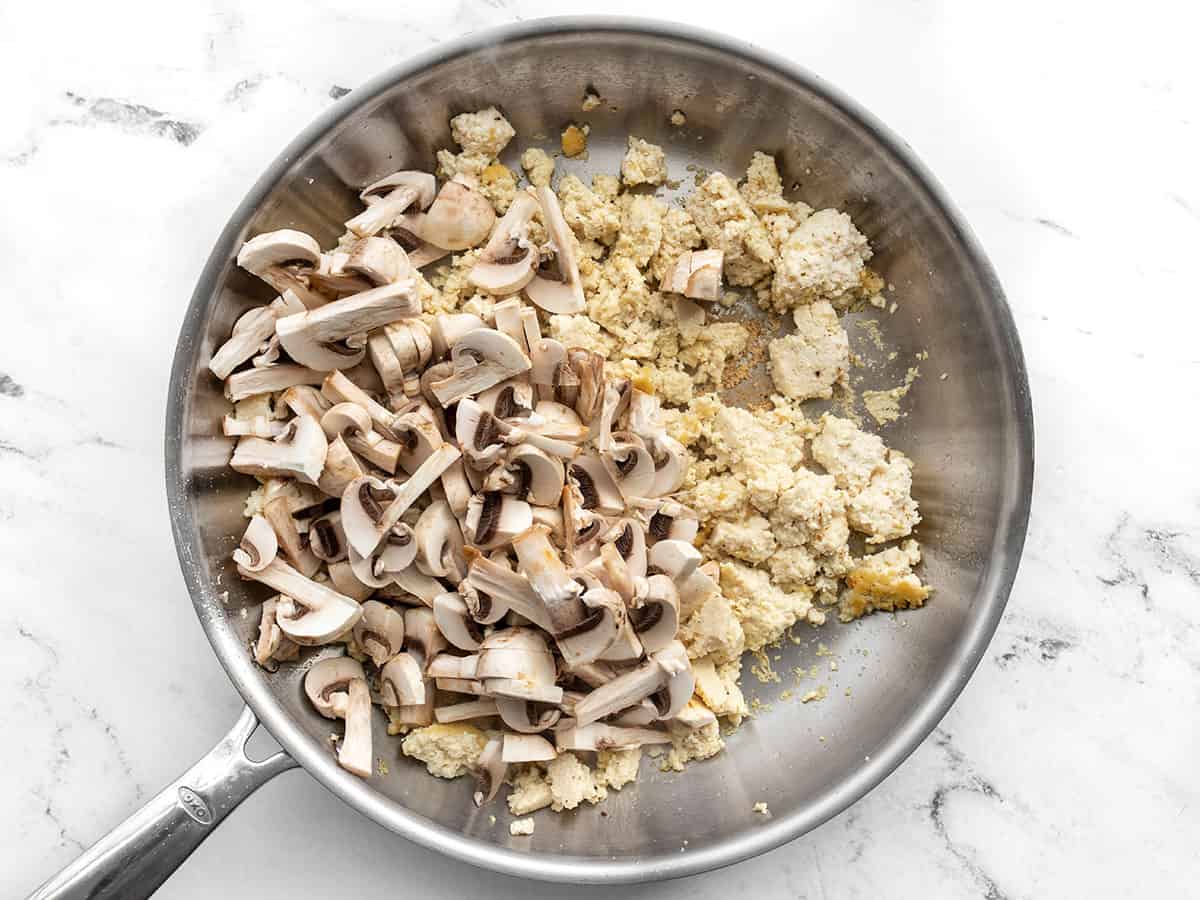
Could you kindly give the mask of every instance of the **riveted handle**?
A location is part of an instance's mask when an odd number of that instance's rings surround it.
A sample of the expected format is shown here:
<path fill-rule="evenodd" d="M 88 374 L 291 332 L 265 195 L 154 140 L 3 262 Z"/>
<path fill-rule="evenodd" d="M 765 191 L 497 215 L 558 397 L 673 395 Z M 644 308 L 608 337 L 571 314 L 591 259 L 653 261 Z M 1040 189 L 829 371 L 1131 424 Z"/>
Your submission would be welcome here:
<path fill-rule="evenodd" d="M 150 897 L 226 816 L 259 787 L 278 774 L 298 764 L 283 751 L 257 763 L 247 758 L 244 746 L 259 724 L 255 714 L 246 706 L 232 730 L 201 760 L 78 858 L 30 895 L 30 900 L 133 900 Z"/>

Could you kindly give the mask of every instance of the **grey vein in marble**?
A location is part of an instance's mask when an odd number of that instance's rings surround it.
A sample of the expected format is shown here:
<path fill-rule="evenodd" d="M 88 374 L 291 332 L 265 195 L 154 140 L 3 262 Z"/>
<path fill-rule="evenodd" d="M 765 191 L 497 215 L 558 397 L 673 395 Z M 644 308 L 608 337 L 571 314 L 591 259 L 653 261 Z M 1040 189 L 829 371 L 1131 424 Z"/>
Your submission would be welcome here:
<path fill-rule="evenodd" d="M 25 390 L 23 386 L 15 381 L 12 377 L 4 373 L 0 373 L 0 396 L 5 396 L 13 398 L 22 398 L 25 394 Z"/>
<path fill-rule="evenodd" d="M 191 144 L 199 135 L 203 129 L 200 124 L 169 116 L 163 111 L 144 105 L 107 97 L 91 99 L 69 91 L 65 95 L 74 106 L 83 110 L 79 120 L 58 120 L 58 124 L 81 124 L 100 123 L 114 125 L 129 133 L 154 135 L 168 138 L 186 146 Z"/>

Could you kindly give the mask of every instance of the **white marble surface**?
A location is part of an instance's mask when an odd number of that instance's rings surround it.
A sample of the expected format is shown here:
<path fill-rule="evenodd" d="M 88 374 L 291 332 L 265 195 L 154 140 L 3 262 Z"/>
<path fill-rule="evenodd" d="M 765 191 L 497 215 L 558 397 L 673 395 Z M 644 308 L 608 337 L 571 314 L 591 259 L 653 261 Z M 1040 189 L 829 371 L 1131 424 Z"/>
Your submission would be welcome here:
<path fill-rule="evenodd" d="M 980 896 L 985 898 L 1179 896 L 1195 890 L 1200 819 L 1200 480 L 1194 475 L 1200 440 L 1193 407 L 1200 394 L 1195 262 L 1200 235 L 1200 75 L 1192 42 L 1198 22 L 1182 5 L 1152 0 L 1105 13 L 1107 5 L 1048 0 L 999 4 L 809 2 L 790 5 L 786 22 L 769 15 L 766 1 L 737 3 L 665 1 L 655 13 L 726 31 L 794 57 L 860 99 L 907 139 L 938 174 L 975 227 L 1005 282 L 1028 357 L 1037 421 L 1037 485 L 1028 545 L 1008 612 L 982 666 L 938 732 L 874 794 L 815 833 L 759 859 L 696 879 L 629 890 L 629 896 L 662 898 L 752 892 L 765 897 Z M 64 864 L 209 748 L 241 708 L 187 604 L 165 518 L 161 441 L 166 378 L 182 310 L 218 228 L 269 159 L 342 87 L 352 87 L 405 55 L 470 29 L 561 12 L 645 12 L 646 4 L 623 2 L 602 10 L 569 0 L 456 0 L 452 2 L 71 2 L 44 0 L 0 9 L 0 74 L 7 90 L 0 136 L 0 255 L 5 273 L 0 341 L 0 717 L 7 735 L 0 753 L 0 897 L 19 896 Z M 558 897 L 562 890 L 484 874 L 394 839 L 295 771 L 253 796 L 165 886 L 160 897 L 378 895 L 419 884 L 422 896 Z"/>

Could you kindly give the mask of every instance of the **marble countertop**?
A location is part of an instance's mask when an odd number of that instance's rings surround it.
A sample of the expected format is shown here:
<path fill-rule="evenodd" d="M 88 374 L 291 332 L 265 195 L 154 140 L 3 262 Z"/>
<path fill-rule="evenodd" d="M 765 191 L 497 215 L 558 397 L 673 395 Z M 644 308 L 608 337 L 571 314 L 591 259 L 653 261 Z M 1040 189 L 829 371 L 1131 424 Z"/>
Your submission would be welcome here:
<path fill-rule="evenodd" d="M 1200 232 L 1200 77 L 1192 45 L 1197 13 L 1157 0 L 1115 13 L 1065 0 L 995 4 L 819 2 L 790 5 L 786 22 L 771 17 L 767 2 L 738 4 L 665 0 L 654 13 L 727 32 L 791 56 L 859 99 L 916 147 L 973 224 L 1005 283 L 1026 352 L 1037 418 L 1037 480 L 1028 543 L 1008 611 L 981 667 L 939 729 L 880 789 L 814 833 L 758 859 L 698 878 L 628 890 L 628 896 L 663 898 L 753 892 L 764 897 L 938 896 L 984 898 L 1178 896 L 1200 873 L 1195 837 L 1200 831 L 1200 480 L 1194 475 L 1200 436 L 1191 407 L 1200 396 L 1199 314 L 1193 272 Z M 418 4 L 356 0 L 309 3 L 202 1 L 181 5 L 132 0 L 82 5 L 51 2 L 7 5 L 1 15 L 6 116 L 0 130 L 0 230 L 7 281 L 0 346 L 0 715 L 8 735 L 0 755 L 0 896 L 20 896 L 58 869 L 209 749 L 241 710 L 188 605 L 167 523 L 161 473 L 165 385 L 184 303 L 224 220 L 277 150 L 338 94 L 417 50 L 467 31 L 511 20 L 598 10 L 570 0 L 464 0 Z M 558 897 L 562 889 L 483 873 L 395 839 L 336 800 L 301 771 L 273 781 L 217 830 L 158 895 L 175 900 L 269 890 L 272 896 L 378 896 L 416 883 L 424 896 Z M 622 0 L 602 11 L 635 14 L 646 6 Z"/>

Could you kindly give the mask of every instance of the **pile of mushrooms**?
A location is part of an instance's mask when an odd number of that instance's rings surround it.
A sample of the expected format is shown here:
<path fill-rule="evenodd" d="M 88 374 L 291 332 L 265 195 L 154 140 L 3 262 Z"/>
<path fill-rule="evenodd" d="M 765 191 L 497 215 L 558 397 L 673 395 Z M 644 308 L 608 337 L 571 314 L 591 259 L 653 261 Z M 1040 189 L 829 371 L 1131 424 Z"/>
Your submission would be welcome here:
<path fill-rule="evenodd" d="M 230 466 L 264 481 L 262 511 L 252 517 L 233 556 L 240 576 L 269 586 L 253 655 L 266 668 L 297 658 L 301 647 L 346 646 L 310 665 L 304 689 L 318 713 L 346 722 L 337 761 L 363 778 L 372 774 L 372 704 L 386 708 L 393 723 L 415 726 L 474 720 L 492 735 L 479 761 L 477 804 L 495 796 L 509 764 L 551 760 L 560 752 L 628 748 L 671 741 L 667 726 L 699 728 L 715 719 L 693 696 L 694 678 L 686 650 L 676 637 L 680 622 L 717 587 L 694 545 L 697 516 L 670 497 L 684 482 L 687 454 L 665 431 L 658 399 L 605 372 L 604 357 L 542 336 L 538 310 L 575 314 L 584 305 L 573 241 L 553 192 L 546 187 L 520 194 L 500 221 L 468 178 L 437 185 L 425 172 L 397 172 L 362 191 L 366 209 L 345 224 L 354 238 L 327 253 L 307 234 L 287 229 L 260 235 L 244 244 L 237 262 L 280 292 L 276 301 L 243 314 L 210 364 L 232 400 L 275 391 L 277 417 L 225 418 L 224 433 L 237 439 Z M 422 315 L 414 267 L 483 243 L 469 281 L 499 299 L 489 320 L 467 313 Z M 539 247 L 531 238 L 531 225 L 539 215 L 548 240 Z"/>

